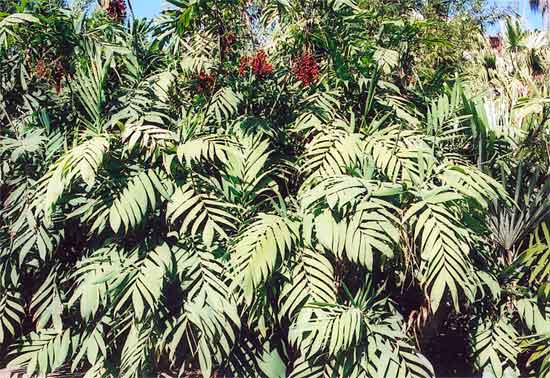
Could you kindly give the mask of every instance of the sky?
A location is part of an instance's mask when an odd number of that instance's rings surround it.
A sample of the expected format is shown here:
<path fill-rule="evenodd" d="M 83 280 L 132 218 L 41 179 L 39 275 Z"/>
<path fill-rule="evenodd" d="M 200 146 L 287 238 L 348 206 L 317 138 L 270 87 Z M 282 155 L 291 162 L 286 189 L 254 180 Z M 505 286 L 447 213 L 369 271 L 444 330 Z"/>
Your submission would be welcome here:
<path fill-rule="evenodd" d="M 163 3 L 163 0 L 131 0 L 132 5 L 135 13 L 137 17 L 152 17 L 160 13 L 161 7 L 161 3 Z"/>
<path fill-rule="evenodd" d="M 489 2 L 494 5 L 505 8 L 510 8 L 514 9 L 522 16 L 525 26 L 530 29 L 536 28 L 537 29 L 542 29 L 543 22 L 542 19 L 542 14 L 539 12 L 535 12 L 531 11 L 529 4 L 529 0 L 490 0 Z M 500 31 L 500 25 L 494 25 L 488 30 L 492 33 Z M 136 0 L 139 1 L 148 1 L 146 0 Z"/>
<path fill-rule="evenodd" d="M 529 0 L 489 0 L 489 3 L 498 7 L 515 9 L 523 17 L 523 21 L 526 27 L 530 29 L 542 29 L 542 16 L 540 13 L 531 11 L 529 4 Z M 166 5 L 164 0 L 130 0 L 134 9 L 136 16 L 141 18 L 146 17 L 153 17 L 159 14 L 162 8 Z M 494 34 L 500 31 L 501 27 L 499 23 L 491 26 L 488 29 L 489 34 Z"/>
<path fill-rule="evenodd" d="M 532 28 L 542 28 L 542 17 L 540 13 L 532 12 L 528 4 L 529 0 L 488 0 L 491 4 L 506 8 L 507 7 L 516 8 L 520 14 L 524 17 L 524 21 L 527 27 Z M 164 5 L 164 0 L 131 0 L 136 16 L 141 17 L 153 17 L 158 14 Z M 490 28 L 491 33 L 497 32 L 500 28 L 500 25 L 495 25 Z"/>

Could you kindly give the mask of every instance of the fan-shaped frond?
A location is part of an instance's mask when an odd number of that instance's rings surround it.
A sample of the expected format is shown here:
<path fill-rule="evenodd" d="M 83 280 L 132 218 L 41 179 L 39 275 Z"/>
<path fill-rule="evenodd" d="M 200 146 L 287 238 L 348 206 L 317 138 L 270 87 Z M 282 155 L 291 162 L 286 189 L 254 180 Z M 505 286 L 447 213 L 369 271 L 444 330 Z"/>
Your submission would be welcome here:
<path fill-rule="evenodd" d="M 525 374 L 550 377 L 550 232 L 548 195 L 550 102 L 548 35 L 525 31 L 510 19 L 505 40 L 476 36 L 485 9 L 468 5 L 482 0 L 439 1 L 343 0 L 172 0 L 156 19 L 136 19 L 131 0 L 102 0 L 96 13 L 79 6 L 94 0 L 0 0 L 0 355 L 0 363 L 11 361 L 32 375 L 80 375 L 90 378 L 155 376 L 273 378 L 434 378 L 434 369 L 414 345 L 429 349 L 440 375 L 451 375 L 457 364 L 495 378 Z M 473 351 L 465 363 L 448 364 L 448 353 L 435 353 L 448 338 L 433 335 L 464 336 L 460 346 Z"/>

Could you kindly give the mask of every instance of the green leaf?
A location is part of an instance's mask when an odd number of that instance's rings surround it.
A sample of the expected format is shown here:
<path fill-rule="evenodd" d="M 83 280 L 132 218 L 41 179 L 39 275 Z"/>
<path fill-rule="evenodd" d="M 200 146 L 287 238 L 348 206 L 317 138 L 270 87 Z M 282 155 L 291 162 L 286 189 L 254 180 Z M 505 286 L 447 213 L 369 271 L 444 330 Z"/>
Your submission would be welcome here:
<path fill-rule="evenodd" d="M 275 349 L 270 352 L 265 352 L 263 357 L 259 364 L 262 371 L 266 376 L 276 378 L 284 378 L 287 376 L 286 371 L 286 366 L 284 362 L 281 358 L 277 350 Z"/>
<path fill-rule="evenodd" d="M 228 232 L 236 229 L 239 220 L 228 210 L 236 208 L 235 205 L 219 200 L 215 197 L 207 193 L 202 193 L 197 191 L 192 183 L 188 183 L 176 189 L 167 206 L 166 215 L 168 221 L 172 224 L 181 223 L 180 232 L 181 235 L 187 234 L 192 237 L 201 236 L 204 243 L 208 246 L 212 245 L 215 235 L 225 239 L 229 238 Z"/>
<path fill-rule="evenodd" d="M 282 263 L 295 244 L 298 233 L 298 226 L 292 220 L 275 215 L 267 214 L 259 214 L 252 223 L 241 232 L 237 238 L 237 242 L 231 252 L 231 264 L 233 268 L 236 281 L 242 286 L 248 298 L 251 298 L 253 291 L 268 279 L 278 265 Z"/>

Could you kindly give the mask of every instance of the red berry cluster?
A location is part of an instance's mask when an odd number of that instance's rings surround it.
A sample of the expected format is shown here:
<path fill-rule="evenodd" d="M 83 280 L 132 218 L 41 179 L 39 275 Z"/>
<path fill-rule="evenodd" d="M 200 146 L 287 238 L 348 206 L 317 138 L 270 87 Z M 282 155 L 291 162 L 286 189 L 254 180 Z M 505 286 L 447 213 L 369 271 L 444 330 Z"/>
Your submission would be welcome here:
<path fill-rule="evenodd" d="M 127 8 L 125 0 L 111 0 L 107 8 L 107 12 L 110 18 L 118 22 L 124 20 L 126 16 Z"/>
<path fill-rule="evenodd" d="M 317 81 L 319 72 L 319 67 L 317 62 L 314 56 L 308 52 L 304 52 L 301 56 L 294 60 L 292 71 L 295 76 L 297 80 L 301 81 L 303 84 L 307 86 L 316 81 Z"/>
<path fill-rule="evenodd" d="M 240 62 L 239 69 L 239 73 L 242 77 L 246 73 L 248 69 L 251 69 L 254 74 L 260 77 L 267 75 L 272 73 L 273 69 L 272 65 L 267 61 L 267 54 L 263 50 L 259 50 L 254 56 L 245 56 L 241 57 Z"/>
<path fill-rule="evenodd" d="M 207 91 L 214 85 L 214 81 L 215 81 L 214 75 L 205 73 L 204 71 L 201 71 L 198 76 L 198 81 L 196 87 L 197 92 L 199 93 L 203 93 Z"/>

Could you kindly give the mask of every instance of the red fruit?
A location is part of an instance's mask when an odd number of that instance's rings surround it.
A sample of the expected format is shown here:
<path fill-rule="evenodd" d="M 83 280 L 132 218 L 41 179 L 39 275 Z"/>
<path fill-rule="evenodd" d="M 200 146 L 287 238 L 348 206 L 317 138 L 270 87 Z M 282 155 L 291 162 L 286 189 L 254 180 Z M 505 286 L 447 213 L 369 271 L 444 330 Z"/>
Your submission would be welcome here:
<path fill-rule="evenodd" d="M 208 90 L 213 86 L 215 79 L 213 75 L 205 73 L 204 71 L 200 71 L 199 75 L 198 76 L 198 82 L 196 88 L 197 92 L 202 93 Z"/>
<path fill-rule="evenodd" d="M 245 56 L 241 57 L 240 62 L 239 69 L 239 73 L 242 77 L 249 67 L 256 76 L 261 77 L 272 73 L 273 69 L 272 65 L 267 61 L 267 54 L 263 50 L 259 50 L 255 55 L 251 57 Z"/>
<path fill-rule="evenodd" d="M 111 0 L 107 9 L 107 12 L 110 18 L 118 22 L 122 21 L 125 17 L 126 19 L 127 8 L 125 0 Z"/>
<path fill-rule="evenodd" d="M 259 76 L 267 75 L 272 73 L 272 65 L 267 62 L 267 54 L 263 50 L 259 50 L 253 58 L 251 65 L 251 67 L 254 73 Z"/>
<path fill-rule="evenodd" d="M 314 56 L 308 52 L 304 52 L 302 55 L 295 59 L 293 64 L 292 71 L 298 81 L 300 81 L 306 86 L 308 86 L 314 82 L 318 80 L 319 68 L 318 64 Z"/>

